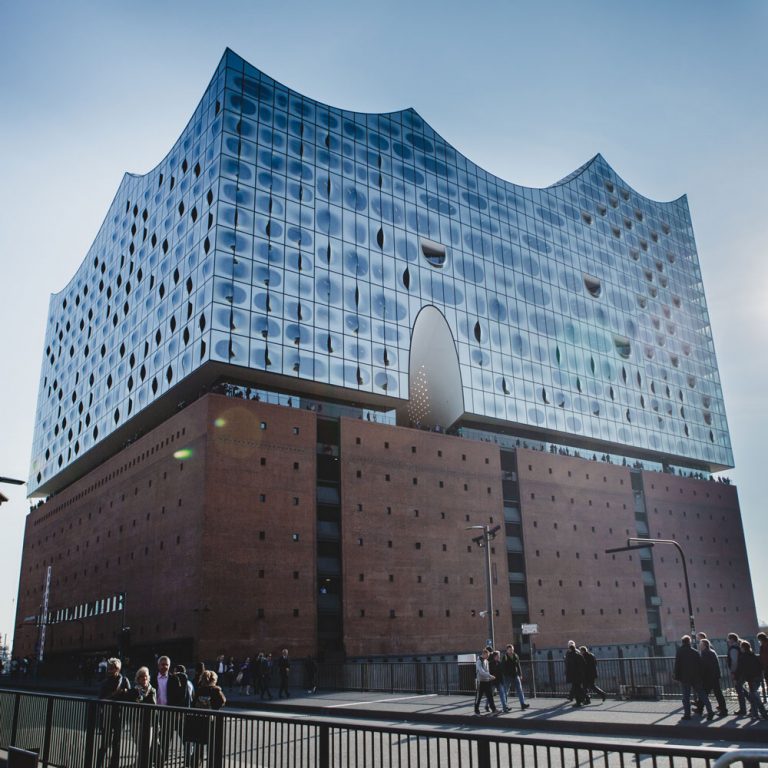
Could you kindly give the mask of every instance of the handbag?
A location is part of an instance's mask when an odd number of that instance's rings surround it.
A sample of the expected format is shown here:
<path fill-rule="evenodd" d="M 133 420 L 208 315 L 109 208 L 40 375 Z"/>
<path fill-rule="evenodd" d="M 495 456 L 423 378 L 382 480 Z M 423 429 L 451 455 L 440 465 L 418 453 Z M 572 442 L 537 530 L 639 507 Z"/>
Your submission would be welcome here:
<path fill-rule="evenodd" d="M 236 684 L 241 684 L 243 679 L 243 673 L 241 670 L 237 675 L 235 680 Z"/>

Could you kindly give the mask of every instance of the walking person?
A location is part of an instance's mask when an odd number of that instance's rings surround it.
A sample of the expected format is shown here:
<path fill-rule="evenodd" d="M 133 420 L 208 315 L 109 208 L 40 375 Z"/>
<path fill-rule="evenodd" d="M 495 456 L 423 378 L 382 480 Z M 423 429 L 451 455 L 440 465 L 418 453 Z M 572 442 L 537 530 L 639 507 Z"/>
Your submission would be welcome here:
<path fill-rule="evenodd" d="M 109 768 L 118 768 L 120 761 L 120 754 L 122 723 L 122 709 L 116 703 L 126 700 L 131 688 L 129 681 L 121 672 L 122 662 L 117 658 L 111 658 L 105 661 L 106 675 L 100 686 L 99 695 L 100 700 L 111 703 L 100 709 L 100 726 L 102 739 L 97 758 L 97 765 L 106 766 L 106 753 L 110 750 Z"/>
<path fill-rule="evenodd" d="M 768 714 L 759 694 L 760 686 L 763 675 L 759 657 L 755 655 L 749 642 L 743 639 L 740 644 L 741 653 L 740 653 L 737 671 L 737 676 L 740 681 L 748 686 L 748 698 L 750 705 L 750 716 L 754 719 L 768 719 Z"/>
<path fill-rule="evenodd" d="M 526 703 L 522 685 L 522 671 L 519 657 L 516 653 L 513 644 L 507 644 L 504 655 L 501 660 L 501 665 L 504 683 L 508 695 L 511 694 L 513 684 L 522 710 L 528 709 L 530 705 Z"/>
<path fill-rule="evenodd" d="M 760 632 L 757 636 L 757 638 L 759 645 L 758 653 L 763 672 L 763 679 L 762 683 L 763 691 L 763 698 L 764 702 L 768 702 L 768 635 L 764 632 Z"/>
<path fill-rule="evenodd" d="M 291 697 L 288 689 L 290 669 L 290 663 L 287 649 L 282 649 L 281 656 L 278 661 L 278 670 L 280 682 L 279 693 L 279 697 L 282 698 L 284 693 L 286 698 Z"/>
<path fill-rule="evenodd" d="M 743 717 L 747 714 L 746 705 L 747 697 L 743 682 L 738 678 L 738 668 L 741 649 L 740 645 L 741 641 L 739 637 L 736 633 L 729 633 L 727 636 L 727 664 L 731 676 L 731 680 L 736 692 L 739 707 L 735 716 Z"/>
<path fill-rule="evenodd" d="M 495 650 L 490 654 L 488 662 L 490 674 L 494 677 L 492 685 L 494 689 L 498 692 L 499 699 L 503 713 L 511 711 L 507 703 L 507 689 L 504 683 L 500 652 Z"/>
<path fill-rule="evenodd" d="M 494 713 L 498 712 L 493 699 L 492 683 L 495 679 L 490 673 L 488 664 L 489 652 L 486 647 L 476 661 L 476 680 L 477 690 L 475 700 L 474 709 L 475 715 L 480 715 L 480 700 L 485 696 L 487 708 Z"/>
<path fill-rule="evenodd" d="M 236 681 L 240 686 L 240 694 L 243 694 L 247 696 L 251 694 L 251 691 L 253 679 L 253 671 L 250 657 L 247 657 L 241 665 L 237 676 Z"/>
<path fill-rule="evenodd" d="M 698 652 L 691 644 L 691 638 L 688 634 L 681 637 L 681 645 L 677 651 L 672 678 L 676 680 L 682 685 L 683 720 L 691 720 L 691 693 L 695 693 L 707 711 L 706 719 L 711 720 L 715 716 L 709 699 L 703 687 L 701 658 Z"/>
<path fill-rule="evenodd" d="M 226 705 L 226 697 L 218 682 L 218 675 L 212 670 L 207 670 L 202 673 L 199 684 L 196 688 L 195 696 L 192 706 L 195 713 L 187 716 L 186 737 L 190 744 L 194 745 L 194 751 L 188 763 L 197 768 L 202 765 L 206 750 L 210 748 L 210 738 L 212 719 L 204 712 L 218 710 Z"/>
<path fill-rule="evenodd" d="M 157 672 L 152 681 L 152 686 L 157 690 L 157 705 L 162 706 L 188 708 L 191 704 L 191 700 L 186 673 L 171 673 L 171 662 L 168 656 L 163 655 L 157 659 Z M 183 740 L 183 720 L 178 713 L 165 713 L 159 719 L 156 745 L 157 751 L 156 766 L 162 766 L 167 758 L 174 732 Z"/>
<path fill-rule="evenodd" d="M 584 692 L 586 699 L 586 703 L 590 702 L 589 695 L 590 691 L 593 691 L 602 697 L 602 702 L 606 701 L 606 692 L 596 685 L 596 679 L 598 675 L 597 668 L 597 660 L 594 654 L 589 651 L 587 647 L 583 645 L 579 649 L 580 653 L 584 660 Z"/>
<path fill-rule="evenodd" d="M 566 682 L 570 684 L 570 688 L 568 701 L 573 701 L 575 707 L 582 706 L 586 698 L 584 691 L 585 662 L 578 650 L 574 641 L 572 640 L 568 642 L 568 649 L 565 655 L 565 670 Z"/>
<path fill-rule="evenodd" d="M 721 673 L 719 659 L 716 652 L 712 648 L 709 640 L 703 637 L 699 642 L 701 660 L 702 678 L 703 687 L 707 695 L 714 694 L 718 704 L 718 715 L 722 717 L 728 714 L 726 704 L 720 682 Z M 703 709 L 703 705 L 700 701 L 695 708 L 698 715 L 702 714 Z"/>
<path fill-rule="evenodd" d="M 317 689 L 318 664 L 315 658 L 311 654 L 306 657 L 304 666 L 305 676 L 305 686 L 308 694 L 314 694 Z"/>
<path fill-rule="evenodd" d="M 262 701 L 266 696 L 271 700 L 273 697 L 270 688 L 270 682 L 271 670 L 264 652 L 259 652 L 255 669 L 258 691 Z"/>

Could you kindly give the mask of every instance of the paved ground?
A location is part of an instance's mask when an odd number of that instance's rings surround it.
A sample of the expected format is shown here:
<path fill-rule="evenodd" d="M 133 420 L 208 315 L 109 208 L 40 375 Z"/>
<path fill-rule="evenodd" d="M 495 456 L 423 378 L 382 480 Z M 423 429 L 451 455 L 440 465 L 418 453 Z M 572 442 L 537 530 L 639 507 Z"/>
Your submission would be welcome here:
<path fill-rule="evenodd" d="M 682 706 L 680 701 L 625 701 L 593 699 L 593 704 L 577 708 L 564 700 L 547 698 L 529 699 L 530 709 L 521 711 L 516 701 L 511 713 L 474 715 L 472 698 L 453 695 L 422 695 L 345 692 L 319 692 L 313 695 L 294 690 L 290 699 L 260 700 L 258 696 L 243 696 L 230 691 L 228 706 L 232 708 L 333 717 L 372 719 L 378 721 L 453 726 L 546 734 L 601 735 L 608 737 L 677 742 L 683 740 L 712 746 L 765 745 L 768 741 L 768 721 L 759 721 L 730 715 L 710 721 L 695 716 L 689 721 L 682 720 Z"/>

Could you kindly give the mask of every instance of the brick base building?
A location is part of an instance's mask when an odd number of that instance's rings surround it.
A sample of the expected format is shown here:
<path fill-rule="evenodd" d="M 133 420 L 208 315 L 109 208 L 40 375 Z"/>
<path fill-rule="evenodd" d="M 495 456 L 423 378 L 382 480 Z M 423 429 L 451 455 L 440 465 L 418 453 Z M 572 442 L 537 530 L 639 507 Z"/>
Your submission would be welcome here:
<path fill-rule="evenodd" d="M 538 623 L 537 649 L 561 647 L 570 637 L 591 645 L 664 646 L 688 629 L 688 613 L 678 553 L 672 548 L 605 554 L 635 536 L 677 539 L 686 550 L 696 622 L 713 637 L 754 631 L 756 618 L 735 487 L 568 455 L 545 446 L 535 450 L 491 436 L 473 439 L 335 415 L 334 407 L 297 399 L 295 407 L 208 393 L 30 512 L 27 522 L 18 603 L 16 656 L 33 655 L 41 630 L 23 619 L 40 615 L 50 566 L 45 654 L 48 660 L 114 650 L 122 627 L 130 627 L 131 652 L 142 659 L 164 651 L 188 659 L 210 659 L 222 652 L 239 658 L 288 646 L 294 655 L 434 656 L 474 650 L 487 640 L 484 554 L 473 542 L 473 525 L 503 526 L 491 545 L 491 567 L 497 644 L 522 641 L 521 623 Z M 122 607 L 108 598 L 123 595 Z"/>

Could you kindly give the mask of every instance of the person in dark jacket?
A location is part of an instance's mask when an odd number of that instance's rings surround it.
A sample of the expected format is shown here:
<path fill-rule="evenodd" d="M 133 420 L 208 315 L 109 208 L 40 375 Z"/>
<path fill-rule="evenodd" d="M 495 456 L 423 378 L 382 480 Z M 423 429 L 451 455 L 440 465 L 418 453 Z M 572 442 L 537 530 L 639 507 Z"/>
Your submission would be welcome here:
<path fill-rule="evenodd" d="M 289 683 L 290 663 L 287 649 L 283 649 L 280 657 L 278 661 L 278 670 L 280 682 L 279 691 L 279 697 L 282 698 L 284 694 L 287 699 L 290 696 L 288 688 Z"/>
<path fill-rule="evenodd" d="M 122 673 L 122 664 L 119 658 L 110 658 L 107 662 L 106 676 L 100 685 L 99 694 L 99 699 L 113 704 L 103 708 L 100 714 L 101 720 L 101 735 L 102 739 L 97 756 L 98 765 L 106 766 L 106 752 L 111 749 L 110 760 L 109 764 L 110 768 L 118 768 L 120 761 L 120 754 L 122 723 L 122 707 L 117 706 L 116 702 L 125 701 L 130 692 L 131 686 L 128 680 Z"/>
<path fill-rule="evenodd" d="M 691 638 L 688 634 L 681 637 L 681 645 L 677 651 L 673 673 L 673 678 L 682 684 L 682 699 L 684 712 L 683 719 L 687 720 L 691 718 L 691 693 L 695 692 L 699 701 L 707 709 L 707 720 L 713 719 L 714 713 L 709 699 L 703 687 L 702 666 L 702 661 L 698 651 L 691 644 Z"/>
<path fill-rule="evenodd" d="M 756 636 L 759 643 L 758 653 L 763 671 L 764 700 L 768 700 L 768 636 L 765 632 L 761 632 Z"/>
<path fill-rule="evenodd" d="M 528 709 L 530 705 L 526 703 L 522 685 L 522 673 L 519 656 L 516 653 L 513 644 L 508 644 L 501 660 L 501 665 L 504 681 L 508 694 L 511 694 L 511 687 L 513 684 L 522 710 Z"/>
<path fill-rule="evenodd" d="M 157 673 L 152 680 L 152 686 L 157 690 L 157 704 L 161 706 L 182 707 L 188 708 L 191 704 L 187 675 L 183 673 L 170 672 L 171 662 L 168 656 L 160 656 L 157 662 Z M 170 714 L 164 720 L 162 725 L 158 725 L 156 746 L 157 750 L 157 764 L 162 765 L 167 758 L 174 732 L 178 732 L 179 737 L 183 739 L 183 719 L 176 713 Z"/>
<path fill-rule="evenodd" d="M 587 699 L 587 703 L 589 703 L 589 693 L 592 691 L 602 696 L 603 703 L 606 699 L 605 691 L 600 688 L 596 685 L 596 679 L 598 675 L 597 670 L 597 661 L 595 656 L 590 652 L 586 646 L 581 646 L 579 650 L 584 660 L 585 669 L 584 672 L 584 692 Z"/>
<path fill-rule="evenodd" d="M 759 695 L 761 680 L 763 675 L 759 657 L 753 653 L 751 645 L 748 641 L 742 640 L 740 644 L 740 652 L 737 670 L 737 679 L 748 686 L 748 700 L 750 704 L 750 716 L 754 719 L 768 719 L 768 715 Z"/>
<path fill-rule="evenodd" d="M 210 736 L 212 725 L 211 718 L 205 715 L 205 711 L 218 710 L 226 705 L 226 697 L 218 682 L 218 676 L 213 670 L 206 670 L 201 675 L 199 684 L 196 688 L 192 708 L 196 713 L 186 716 L 185 731 L 185 740 L 194 746 L 193 759 L 187 762 L 196 768 L 203 763 L 205 750 L 209 745 Z"/>
<path fill-rule="evenodd" d="M 568 644 L 568 649 L 565 655 L 565 670 L 566 682 L 570 684 L 569 701 L 574 701 L 574 706 L 580 706 L 586 702 L 586 696 L 584 690 L 585 668 L 585 661 L 577 649 L 575 643 L 572 639 Z"/>
<path fill-rule="evenodd" d="M 719 660 L 717 654 L 711 647 L 710 641 L 706 638 L 702 638 L 699 643 L 701 660 L 702 682 L 705 691 L 707 695 L 714 694 L 718 704 L 718 714 L 720 717 L 727 715 L 727 707 L 721 687 L 720 680 L 721 673 Z M 703 706 L 696 705 L 697 714 L 702 714 Z"/>
<path fill-rule="evenodd" d="M 494 677 L 493 688 L 497 691 L 502 709 L 505 713 L 511 711 L 507 703 L 507 689 L 504 683 L 500 651 L 494 650 L 491 654 L 488 661 L 490 674 Z"/>

